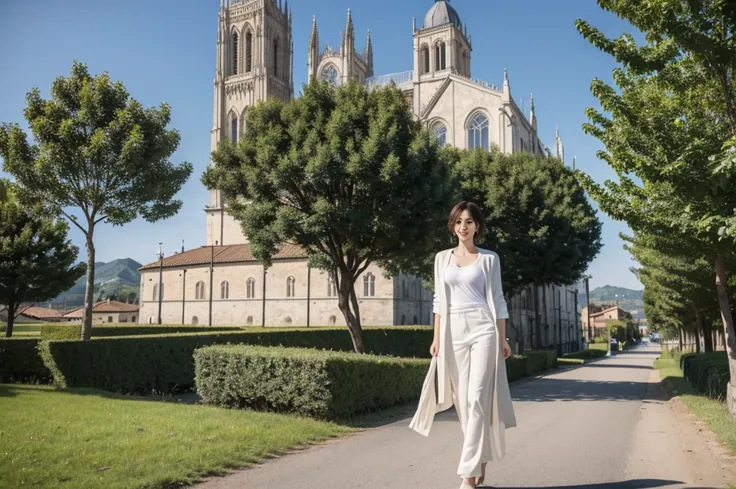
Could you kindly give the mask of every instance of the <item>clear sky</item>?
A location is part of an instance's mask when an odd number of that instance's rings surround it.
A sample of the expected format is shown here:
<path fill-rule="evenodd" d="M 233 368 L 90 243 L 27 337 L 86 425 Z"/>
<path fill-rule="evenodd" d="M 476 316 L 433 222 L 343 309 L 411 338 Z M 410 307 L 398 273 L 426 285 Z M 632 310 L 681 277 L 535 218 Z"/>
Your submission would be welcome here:
<path fill-rule="evenodd" d="M 220 0 L 0 0 L 0 122 L 17 122 L 26 128 L 23 112 L 26 92 L 37 86 L 46 98 L 54 78 L 68 75 L 74 59 L 86 63 L 92 73 L 107 71 L 113 80 L 122 80 L 133 97 L 150 107 L 167 101 L 173 109 L 172 126 L 181 133 L 181 143 L 172 160 L 176 162 L 190 161 L 195 172 L 177 197 L 186 202 L 177 217 L 151 224 L 139 219 L 121 228 L 102 224 L 96 231 L 97 261 L 129 257 L 144 264 L 154 261 L 159 242 L 163 242 L 166 256 L 180 249 L 183 238 L 187 249 L 205 244 L 205 208 L 209 194 L 199 180 L 209 161 L 218 9 Z M 582 132 L 586 106 L 598 106 L 589 89 L 591 80 L 596 77 L 610 82 L 614 61 L 587 43 L 574 28 L 576 18 L 587 19 L 610 36 L 633 30 L 632 26 L 599 9 L 594 2 L 534 0 L 450 0 L 472 37 L 472 76 L 501 86 L 504 68 L 508 68 L 513 97 L 528 110 L 530 93 L 534 93 L 540 139 L 554 151 L 555 125 L 559 125 L 568 166 L 577 155 L 577 165 L 599 182 L 616 176 L 595 154 L 601 143 Z M 292 0 L 293 18 L 295 90 L 298 94 L 306 77 L 308 42 L 313 16 L 317 16 L 321 44 L 338 49 L 348 7 L 352 10 L 358 49 L 364 49 L 366 30 L 371 29 L 374 52 L 374 70 L 377 75 L 413 69 L 412 16 L 420 26 L 434 0 Z M 591 288 L 604 285 L 642 288 L 628 268 L 635 265 L 617 235 L 629 229 L 602 214 L 604 249 L 590 267 Z M 80 248 L 80 259 L 86 259 L 82 234 L 72 226 L 71 238 Z"/>

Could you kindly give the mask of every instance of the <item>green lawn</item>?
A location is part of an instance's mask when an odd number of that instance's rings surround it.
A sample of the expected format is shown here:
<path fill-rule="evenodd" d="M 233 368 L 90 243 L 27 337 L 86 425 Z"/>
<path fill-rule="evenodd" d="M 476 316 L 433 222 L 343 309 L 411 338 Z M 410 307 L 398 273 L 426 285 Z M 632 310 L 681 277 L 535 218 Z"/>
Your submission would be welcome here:
<path fill-rule="evenodd" d="M 0 446 L 0 487 L 67 488 L 160 488 L 194 481 L 201 475 L 223 473 L 232 468 L 245 466 L 289 449 L 324 440 L 348 432 L 352 428 L 297 417 L 170 402 L 153 401 L 119 396 L 89 389 L 81 389 L 58 392 L 47 386 L 14 385 L 0 384 Z"/>
<path fill-rule="evenodd" d="M 725 404 L 698 394 L 684 378 L 681 370 L 673 358 L 662 358 L 654 362 L 658 370 L 665 386 L 672 395 L 680 396 L 681 400 L 696 417 L 705 423 L 708 428 L 715 433 L 718 438 L 729 450 L 731 454 L 736 455 L 736 421 L 730 414 Z"/>

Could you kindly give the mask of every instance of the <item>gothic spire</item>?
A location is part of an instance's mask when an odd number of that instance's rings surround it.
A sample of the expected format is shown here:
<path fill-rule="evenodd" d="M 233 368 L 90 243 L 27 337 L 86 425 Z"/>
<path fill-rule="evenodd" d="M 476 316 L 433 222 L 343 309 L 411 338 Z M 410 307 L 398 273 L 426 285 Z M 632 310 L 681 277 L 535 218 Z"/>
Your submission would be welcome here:
<path fill-rule="evenodd" d="M 371 38 L 370 29 L 367 32 L 366 46 L 365 53 L 365 59 L 368 66 L 368 72 L 367 76 L 373 76 L 373 51 Z"/>

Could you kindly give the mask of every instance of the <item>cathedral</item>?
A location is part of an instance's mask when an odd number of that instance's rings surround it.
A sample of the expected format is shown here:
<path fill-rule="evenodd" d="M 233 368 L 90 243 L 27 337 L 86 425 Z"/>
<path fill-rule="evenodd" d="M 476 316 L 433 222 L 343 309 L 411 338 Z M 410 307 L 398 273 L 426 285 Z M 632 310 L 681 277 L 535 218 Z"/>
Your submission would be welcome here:
<path fill-rule="evenodd" d="M 326 272 L 309 268 L 303 249 L 286 244 L 274 258 L 272 266 L 266 270 L 254 257 L 239 224 L 229 215 L 218 190 L 212 190 L 206 209 L 206 246 L 168 256 L 141 268 L 140 321 L 146 323 L 218 325 L 311 326 L 346 324 L 337 304 L 335 285 Z M 415 115 L 440 142 L 460 148 L 489 150 L 493 144 L 506 153 L 524 151 L 542 155 L 551 154 L 537 136 L 537 120 L 532 99 L 526 115 L 512 97 L 508 73 L 504 72 L 501 87 L 472 78 L 472 38 L 449 0 L 426 0 L 432 4 L 419 25 L 413 21 L 413 69 L 398 73 L 375 75 L 373 50 L 369 30 L 362 53 L 356 46 L 354 24 L 349 9 L 339 50 L 320 46 L 317 18 L 313 19 L 307 55 L 308 79 L 321 79 L 338 86 L 351 80 L 373 87 L 394 83 L 403 91 Z M 292 15 L 287 3 L 275 0 L 221 0 L 219 11 L 211 147 L 214 152 L 223 137 L 237 141 L 246 126 L 248 109 L 268 97 L 288 102 L 294 95 Z M 356 285 L 363 325 L 432 324 L 432 294 L 417 277 L 402 275 L 386 278 L 379 267 L 371 264 Z M 537 293 L 544 297 L 544 344 L 580 341 L 576 290 L 551 286 Z M 528 325 L 531 288 L 510 301 L 520 341 L 541 330 Z M 565 160 L 558 132 L 555 149 L 558 158 Z"/>

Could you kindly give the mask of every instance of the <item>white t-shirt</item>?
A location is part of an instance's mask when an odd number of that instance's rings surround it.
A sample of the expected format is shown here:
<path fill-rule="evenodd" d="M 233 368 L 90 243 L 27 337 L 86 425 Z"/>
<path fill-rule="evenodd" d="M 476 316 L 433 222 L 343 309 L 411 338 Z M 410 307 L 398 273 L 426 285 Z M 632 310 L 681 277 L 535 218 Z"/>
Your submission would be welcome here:
<path fill-rule="evenodd" d="M 445 272 L 444 277 L 445 283 L 450 287 L 450 293 L 448 307 L 449 312 L 471 308 L 484 308 L 488 307 L 485 286 L 485 276 L 481 264 L 481 256 L 480 254 L 475 262 L 468 266 L 462 268 L 458 266 L 456 257 L 453 253 L 450 261 Z M 439 313 L 437 301 L 435 295 L 435 303 L 433 309 L 433 313 Z"/>

